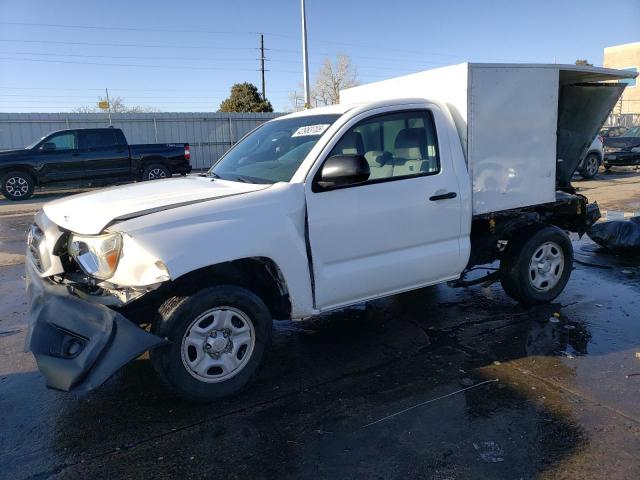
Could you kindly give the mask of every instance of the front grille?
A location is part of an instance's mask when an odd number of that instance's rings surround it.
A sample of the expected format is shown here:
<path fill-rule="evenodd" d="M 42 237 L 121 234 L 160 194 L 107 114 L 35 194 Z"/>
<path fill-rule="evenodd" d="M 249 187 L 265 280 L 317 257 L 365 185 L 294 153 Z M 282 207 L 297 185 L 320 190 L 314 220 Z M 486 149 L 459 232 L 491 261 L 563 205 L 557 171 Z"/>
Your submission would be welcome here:
<path fill-rule="evenodd" d="M 43 271 L 41 253 L 41 245 L 44 238 L 44 233 L 35 223 L 31 225 L 28 235 L 27 242 L 28 248 L 32 256 L 35 265 L 37 269 L 41 272 Z"/>

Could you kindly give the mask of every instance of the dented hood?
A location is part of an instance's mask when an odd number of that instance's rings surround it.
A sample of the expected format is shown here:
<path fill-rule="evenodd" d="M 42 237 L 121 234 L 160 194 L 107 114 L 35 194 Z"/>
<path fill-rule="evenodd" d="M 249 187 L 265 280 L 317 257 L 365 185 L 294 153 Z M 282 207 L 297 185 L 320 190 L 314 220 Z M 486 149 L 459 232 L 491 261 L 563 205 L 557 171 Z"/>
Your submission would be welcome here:
<path fill-rule="evenodd" d="M 145 182 L 103 189 L 97 191 L 81 194 L 47 203 L 43 208 L 46 216 L 62 228 L 81 234 L 99 234 L 108 225 L 114 221 L 122 220 L 181 206 L 262 190 L 271 186 L 263 184 L 250 184 L 195 176 Z"/>

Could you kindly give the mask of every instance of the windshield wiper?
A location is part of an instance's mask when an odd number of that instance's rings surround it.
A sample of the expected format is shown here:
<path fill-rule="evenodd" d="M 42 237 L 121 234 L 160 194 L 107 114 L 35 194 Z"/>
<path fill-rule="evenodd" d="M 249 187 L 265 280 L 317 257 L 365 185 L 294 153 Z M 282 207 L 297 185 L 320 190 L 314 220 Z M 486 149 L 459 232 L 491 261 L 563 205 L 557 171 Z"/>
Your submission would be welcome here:
<path fill-rule="evenodd" d="M 254 183 L 245 178 L 241 176 L 238 176 L 234 179 L 237 181 L 244 183 Z"/>

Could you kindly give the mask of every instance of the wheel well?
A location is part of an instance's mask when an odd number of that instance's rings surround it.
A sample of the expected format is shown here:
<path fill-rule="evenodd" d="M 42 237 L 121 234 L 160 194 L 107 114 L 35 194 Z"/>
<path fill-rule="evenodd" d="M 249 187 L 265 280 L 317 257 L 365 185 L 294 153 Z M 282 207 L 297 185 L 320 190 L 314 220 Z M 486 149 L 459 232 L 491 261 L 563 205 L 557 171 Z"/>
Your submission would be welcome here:
<path fill-rule="evenodd" d="M 471 253 L 467 267 L 486 264 L 502 258 L 505 245 L 516 237 L 527 236 L 531 235 L 541 228 L 552 225 L 569 232 L 577 232 L 581 237 L 600 216 L 599 208 L 594 204 L 588 205 L 586 197 L 578 194 L 570 195 L 565 193 L 552 204 L 546 204 L 490 214 L 477 216 L 472 220 L 471 239 Z"/>
<path fill-rule="evenodd" d="M 36 185 L 40 185 L 39 184 L 38 178 L 35 172 L 31 167 L 25 166 L 13 166 L 9 167 L 5 167 L 0 169 L 0 179 L 6 174 L 10 172 L 18 171 L 20 172 L 24 172 L 30 175 L 34 181 Z"/>
<path fill-rule="evenodd" d="M 599 160 L 599 162 L 602 162 L 603 158 L 603 157 L 602 153 L 598 150 L 591 150 L 586 153 L 585 158 L 591 154 L 595 154 L 598 156 Z"/>
<path fill-rule="evenodd" d="M 267 257 L 250 257 L 205 267 L 188 273 L 171 282 L 166 286 L 172 296 L 190 294 L 202 288 L 214 284 L 230 284 L 246 288 L 259 296 L 267 306 L 273 318 L 278 319 L 289 319 L 291 314 L 291 305 L 288 290 L 283 275 L 275 262 Z"/>
<path fill-rule="evenodd" d="M 155 156 L 153 157 L 146 157 L 142 159 L 141 164 L 141 169 L 143 170 L 149 166 L 155 164 L 159 164 L 164 166 L 168 166 L 166 164 L 166 159 L 163 157 L 159 156 Z"/>

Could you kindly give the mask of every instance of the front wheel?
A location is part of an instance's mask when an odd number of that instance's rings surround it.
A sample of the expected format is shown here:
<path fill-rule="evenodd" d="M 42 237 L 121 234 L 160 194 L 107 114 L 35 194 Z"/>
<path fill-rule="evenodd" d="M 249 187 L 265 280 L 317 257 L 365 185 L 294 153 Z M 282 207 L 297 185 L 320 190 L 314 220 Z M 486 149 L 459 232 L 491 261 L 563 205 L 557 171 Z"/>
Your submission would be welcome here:
<path fill-rule="evenodd" d="M 598 154 L 592 153 L 585 158 L 583 166 L 580 172 L 580 176 L 585 179 L 589 179 L 593 178 L 597 175 L 599 168 L 600 164 L 600 160 Z"/>
<path fill-rule="evenodd" d="M 169 298 L 160 308 L 158 316 L 152 327 L 153 334 L 170 339 L 171 344 L 151 351 L 150 359 L 161 380 L 169 389 L 182 398 L 192 401 L 205 402 L 238 393 L 254 379 L 265 358 L 271 342 L 272 320 L 267 308 L 260 298 L 244 288 L 229 285 L 205 288 L 189 296 Z"/>
<path fill-rule="evenodd" d="M 22 171 L 12 171 L 4 175 L 0 180 L 0 189 L 3 195 L 9 200 L 16 201 L 29 199 L 33 195 L 35 183 L 31 175 Z"/>
<path fill-rule="evenodd" d="M 564 231 L 554 226 L 547 226 L 536 231 L 521 235 L 509 240 L 504 256 L 500 264 L 500 277 L 503 288 L 508 295 L 519 302 L 528 305 L 533 305 L 551 302 L 563 291 L 570 277 L 573 260 L 573 248 L 570 240 Z"/>
<path fill-rule="evenodd" d="M 171 177 L 171 173 L 169 169 L 165 166 L 161 164 L 153 164 L 146 167 L 143 171 L 142 176 L 142 180 L 144 181 L 162 179 Z"/>

